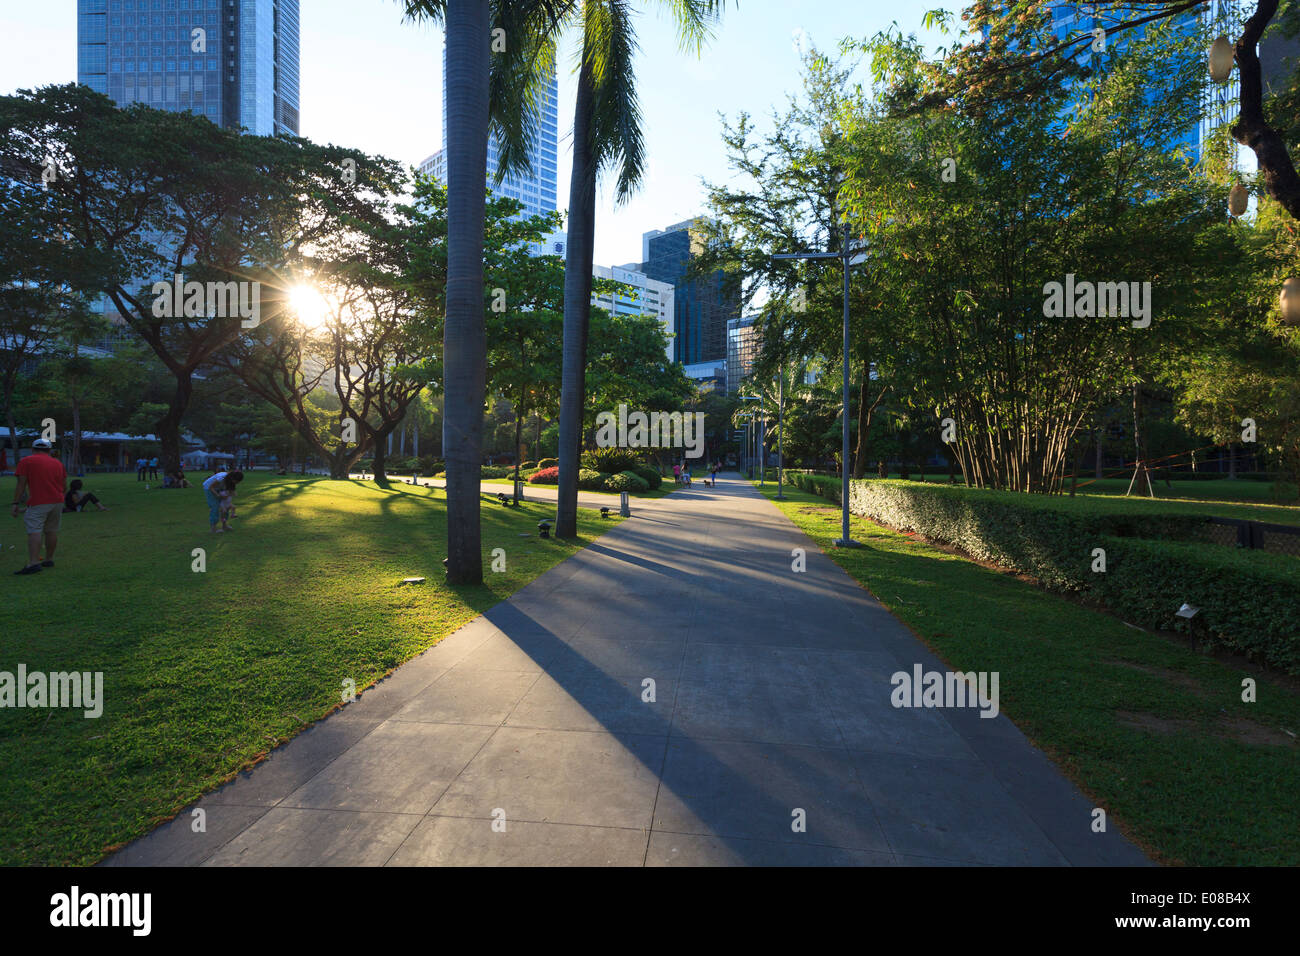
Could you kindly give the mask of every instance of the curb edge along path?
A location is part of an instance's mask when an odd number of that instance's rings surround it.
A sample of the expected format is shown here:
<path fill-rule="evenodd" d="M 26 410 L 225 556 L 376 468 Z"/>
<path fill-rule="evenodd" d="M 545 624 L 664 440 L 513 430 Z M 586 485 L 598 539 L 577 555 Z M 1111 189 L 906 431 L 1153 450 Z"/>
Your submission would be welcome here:
<path fill-rule="evenodd" d="M 947 669 L 911 632 L 745 481 L 735 477 L 633 504 L 633 516 L 271 754 L 270 758 L 108 859 L 106 865 L 714 865 L 1142 865 L 1149 861 L 1116 830 L 1092 833 L 1092 805 L 1006 717 L 981 718 L 977 709 L 896 709 L 890 705 L 890 674 Z M 805 549 L 807 573 L 792 573 L 791 551 Z M 193 809 L 204 809 L 206 830 L 193 833 Z"/>

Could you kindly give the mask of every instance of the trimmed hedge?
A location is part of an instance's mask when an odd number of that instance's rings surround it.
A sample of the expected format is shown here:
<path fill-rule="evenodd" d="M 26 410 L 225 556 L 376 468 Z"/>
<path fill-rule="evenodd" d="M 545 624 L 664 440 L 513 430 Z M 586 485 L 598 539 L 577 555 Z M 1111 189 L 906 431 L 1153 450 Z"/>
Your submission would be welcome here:
<path fill-rule="evenodd" d="M 656 490 L 661 486 L 663 479 L 658 470 L 652 466 L 646 465 L 640 465 L 630 469 L 630 471 L 638 476 L 647 483 L 647 490 Z"/>
<path fill-rule="evenodd" d="M 558 478 L 559 470 L 557 466 L 552 466 L 545 468 L 541 468 L 528 477 L 528 482 L 535 484 L 558 484 Z"/>
<path fill-rule="evenodd" d="M 554 467 L 558 467 L 558 459 L 554 458 L 542 458 L 537 463 L 537 468 L 544 470 Z"/>
<path fill-rule="evenodd" d="M 807 492 L 829 499 L 836 504 L 840 504 L 842 484 L 841 479 L 828 476 L 786 471 L 784 477 L 786 483 Z"/>
<path fill-rule="evenodd" d="M 513 466 L 482 466 L 481 471 L 481 477 L 484 479 L 497 479 L 506 478 L 512 476 L 514 471 Z"/>
<path fill-rule="evenodd" d="M 637 473 L 629 470 L 616 474 L 607 476 L 604 485 L 605 490 L 613 492 L 639 492 L 649 490 L 649 483 Z"/>
<path fill-rule="evenodd" d="M 1290 556 L 1218 546 L 1127 538 L 1106 538 L 1100 546 L 1106 549 L 1107 573 L 1092 574 L 1091 589 L 1105 605 L 1134 623 L 1151 628 L 1178 628 L 1292 673 L 1300 673 L 1300 560 Z M 1171 616 L 1183 600 L 1200 610 L 1190 621 Z"/>
<path fill-rule="evenodd" d="M 1220 645 L 1292 672 L 1300 667 L 1300 562 L 1289 556 L 1237 550 L 1210 542 L 1206 514 L 1179 510 L 1178 504 L 1116 499 L 1050 497 L 931 484 L 878 480 L 851 482 L 850 511 L 955 547 L 976 558 L 1031 575 L 1049 589 L 1089 594 L 1126 619 L 1145 627 L 1189 631 Z M 1202 610 L 1191 622 L 1174 616 L 1183 601 Z M 1097 547 L 1105 550 L 1106 572 L 1092 571 Z M 796 476 L 809 483 L 818 476 Z"/>
<path fill-rule="evenodd" d="M 585 468 L 580 468 L 578 475 L 578 486 L 579 490 L 596 491 L 604 490 L 606 481 L 609 476 L 603 473 L 593 470 Z"/>

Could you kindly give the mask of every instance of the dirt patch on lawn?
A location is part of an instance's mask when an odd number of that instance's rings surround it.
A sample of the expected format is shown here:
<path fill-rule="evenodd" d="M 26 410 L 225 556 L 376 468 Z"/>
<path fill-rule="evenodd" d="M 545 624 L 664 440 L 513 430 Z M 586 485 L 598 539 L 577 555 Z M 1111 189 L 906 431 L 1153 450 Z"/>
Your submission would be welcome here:
<path fill-rule="evenodd" d="M 1112 664 L 1160 678 L 1188 690 L 1197 696 L 1203 698 L 1209 697 L 1208 693 L 1199 681 L 1189 675 L 1180 672 L 1158 667 L 1152 667 L 1124 661 L 1113 660 L 1107 662 Z"/>
<path fill-rule="evenodd" d="M 1225 718 L 1215 720 L 1212 734 L 1218 738 L 1252 746 L 1274 746 L 1297 747 L 1297 738 L 1284 730 L 1265 726 L 1244 718 Z M 1146 712 L 1117 711 L 1116 716 L 1120 723 L 1131 728 L 1164 736 L 1178 734 L 1192 734 L 1201 732 L 1201 724 L 1192 720 L 1160 717 Z"/>

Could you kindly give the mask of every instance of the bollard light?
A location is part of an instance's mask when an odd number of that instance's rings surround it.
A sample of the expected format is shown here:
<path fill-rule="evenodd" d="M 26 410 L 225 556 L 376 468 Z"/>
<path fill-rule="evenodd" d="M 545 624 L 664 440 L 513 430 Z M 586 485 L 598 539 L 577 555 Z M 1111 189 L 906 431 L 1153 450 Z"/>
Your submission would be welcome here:
<path fill-rule="evenodd" d="M 1199 612 L 1199 608 L 1194 607 L 1184 602 L 1176 614 L 1176 616 L 1188 619 L 1192 618 Z"/>
<path fill-rule="evenodd" d="M 498 493 L 497 498 L 498 496 L 499 503 L 503 506 L 508 506 L 509 502 L 507 496 L 503 493 Z"/>
<path fill-rule="evenodd" d="M 601 519 L 607 519 L 609 515 L 610 510 L 608 506 L 602 506 L 600 509 Z"/>
<path fill-rule="evenodd" d="M 1212 42 L 1208 52 L 1208 65 L 1211 78 L 1215 83 L 1226 83 L 1232 71 L 1234 56 L 1233 46 L 1226 36 L 1220 36 Z"/>
<path fill-rule="evenodd" d="M 538 526 L 540 537 L 544 539 L 549 539 L 550 535 L 549 533 L 551 526 L 549 522 L 545 520 L 539 522 Z"/>

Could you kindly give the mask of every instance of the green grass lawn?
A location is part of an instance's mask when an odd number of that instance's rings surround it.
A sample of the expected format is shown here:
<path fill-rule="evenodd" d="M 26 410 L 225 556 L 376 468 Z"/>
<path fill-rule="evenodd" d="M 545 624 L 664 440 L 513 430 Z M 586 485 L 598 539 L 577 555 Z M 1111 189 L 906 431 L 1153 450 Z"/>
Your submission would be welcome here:
<path fill-rule="evenodd" d="M 575 544 L 537 538 L 537 521 L 554 515 L 554 504 L 525 503 L 516 509 L 483 500 L 482 521 L 486 584 L 454 589 L 444 585 L 445 501 L 442 490 L 396 484 L 385 491 L 370 483 L 251 473 L 240 489 L 231 533 L 212 535 L 202 489 L 147 490 L 130 475 L 90 475 L 85 483 L 111 511 L 64 515 L 56 567 L 24 578 L 9 574 L 26 562 L 21 521 L 11 518 L 0 540 L 0 600 L 10 613 L 0 654 L 0 671 L 103 671 L 105 710 L 98 720 L 64 709 L 0 709 L 0 864 L 87 864 L 101 858 L 107 848 L 140 835 L 332 709 L 341 699 L 342 680 L 351 679 L 360 691 L 573 553 L 618 522 L 582 509 Z M 491 550 L 505 549 L 506 572 L 491 573 Z M 193 548 L 206 548 L 206 572 L 192 571 Z M 428 579 L 422 586 L 397 586 L 411 575 Z"/>
<path fill-rule="evenodd" d="M 841 552 L 830 544 L 840 533 L 840 510 L 823 499 L 787 486 L 785 502 L 773 502 L 847 572 L 864 585 L 954 670 L 999 671 L 1001 709 L 1156 860 L 1196 865 L 1300 865 L 1300 749 L 1293 734 L 1300 733 L 1300 697 L 1295 682 L 1225 664 L 1160 635 L 1147 633 L 1019 580 L 855 517 L 851 535 L 869 547 Z M 1257 679 L 1257 703 L 1242 703 L 1242 679 Z M 764 490 L 770 500 L 776 491 L 770 482 Z"/>

